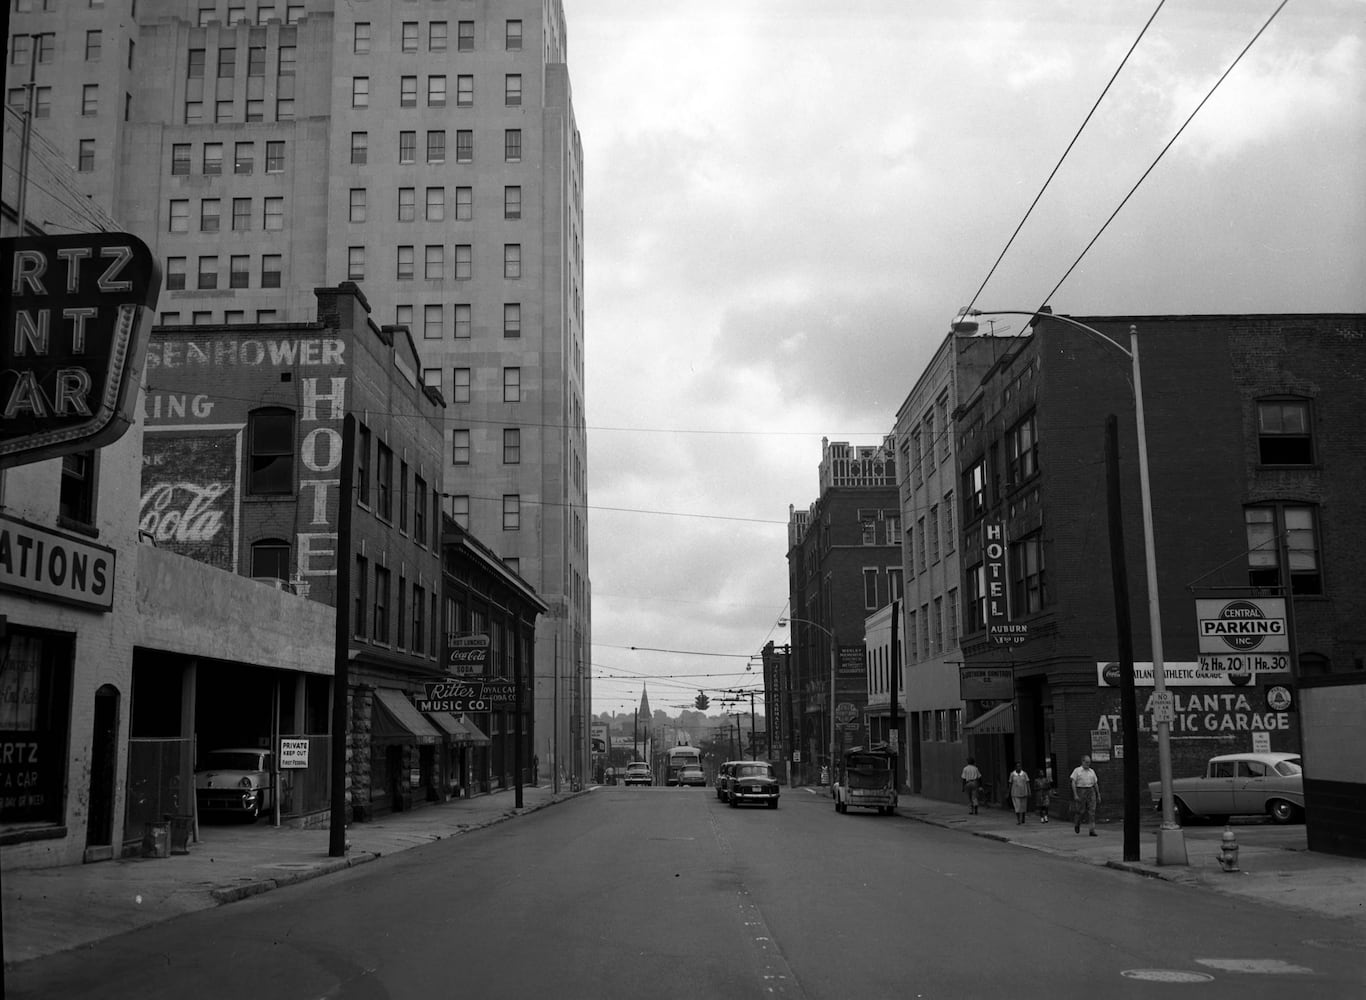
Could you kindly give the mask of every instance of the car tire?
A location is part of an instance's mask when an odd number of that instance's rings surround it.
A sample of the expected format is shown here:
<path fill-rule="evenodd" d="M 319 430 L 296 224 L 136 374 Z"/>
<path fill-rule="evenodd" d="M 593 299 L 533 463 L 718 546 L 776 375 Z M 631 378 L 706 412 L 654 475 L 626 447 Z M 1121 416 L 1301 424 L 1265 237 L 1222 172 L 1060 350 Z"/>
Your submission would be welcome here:
<path fill-rule="evenodd" d="M 1285 800 L 1277 799 L 1269 803 L 1268 812 L 1273 822 L 1279 825 L 1291 823 L 1298 817 L 1299 809 L 1294 804 Z"/>
<path fill-rule="evenodd" d="M 767 804 L 768 809 L 776 809 L 778 806 L 778 802 L 775 800 L 770 800 Z"/>
<path fill-rule="evenodd" d="M 1193 815 L 1193 814 L 1181 799 L 1177 798 L 1174 802 L 1176 816 L 1179 826 L 1189 826 Z"/>
<path fill-rule="evenodd" d="M 727 800 L 730 807 L 735 808 L 739 806 L 738 800 L 733 796 L 728 796 Z"/>

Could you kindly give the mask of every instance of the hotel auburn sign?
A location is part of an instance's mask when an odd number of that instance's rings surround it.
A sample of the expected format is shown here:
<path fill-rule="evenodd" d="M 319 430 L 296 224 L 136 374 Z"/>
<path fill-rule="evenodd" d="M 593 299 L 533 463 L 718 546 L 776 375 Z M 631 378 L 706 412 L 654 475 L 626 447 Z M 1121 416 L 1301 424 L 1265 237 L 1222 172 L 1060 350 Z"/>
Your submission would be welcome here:
<path fill-rule="evenodd" d="M 0 353 L 0 467 L 21 465 L 113 443 L 133 424 L 136 395 L 132 388 L 141 376 L 147 328 L 160 291 L 161 271 L 146 244 L 130 234 L 99 233 L 83 235 L 0 240 L 0 271 L 6 284 L 5 324 Z"/>

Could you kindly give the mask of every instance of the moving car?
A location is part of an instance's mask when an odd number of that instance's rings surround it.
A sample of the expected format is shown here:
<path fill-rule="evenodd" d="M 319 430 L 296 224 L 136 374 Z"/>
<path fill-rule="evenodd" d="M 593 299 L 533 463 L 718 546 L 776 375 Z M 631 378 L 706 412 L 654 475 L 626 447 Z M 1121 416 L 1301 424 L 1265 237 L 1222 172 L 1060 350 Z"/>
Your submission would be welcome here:
<path fill-rule="evenodd" d="M 195 774 L 196 799 L 200 813 L 219 813 L 240 816 L 251 822 L 272 808 L 274 791 L 272 753 L 266 749 L 246 747 L 242 748 L 223 748 L 207 752 Z"/>
<path fill-rule="evenodd" d="M 779 796 L 779 784 L 769 762 L 753 761 L 733 761 L 733 768 L 726 788 L 726 801 L 734 808 L 743 803 L 763 803 L 769 808 L 777 808 Z"/>
<path fill-rule="evenodd" d="M 723 762 L 718 768 L 715 784 L 717 798 L 722 801 L 726 801 L 727 792 L 734 770 L 735 765 L 741 762 L 732 760 Z"/>
<path fill-rule="evenodd" d="M 1265 814 L 1281 825 L 1303 817 L 1304 803 L 1303 780 L 1300 755 L 1286 752 L 1224 754 L 1209 759 L 1205 776 L 1174 779 L 1172 783 L 1174 806 L 1183 825 L 1194 816 L 1206 817 L 1217 822 L 1226 822 L 1230 815 Z M 1149 782 L 1149 790 L 1160 810 L 1161 806 L 1160 782 Z"/>
<path fill-rule="evenodd" d="M 894 779 L 895 756 L 884 744 L 870 747 L 853 747 L 843 753 L 834 786 L 835 810 L 843 814 L 851 807 L 875 808 L 880 815 L 894 814 L 897 804 L 897 792 Z"/>
<path fill-rule="evenodd" d="M 677 777 L 677 786 L 682 787 L 694 786 L 699 787 L 705 787 L 705 778 L 702 766 L 695 765 L 685 765 L 678 770 Z"/>
<path fill-rule="evenodd" d="M 646 762 L 637 761 L 627 765 L 624 778 L 624 785 L 653 785 L 653 776 L 650 765 Z"/>

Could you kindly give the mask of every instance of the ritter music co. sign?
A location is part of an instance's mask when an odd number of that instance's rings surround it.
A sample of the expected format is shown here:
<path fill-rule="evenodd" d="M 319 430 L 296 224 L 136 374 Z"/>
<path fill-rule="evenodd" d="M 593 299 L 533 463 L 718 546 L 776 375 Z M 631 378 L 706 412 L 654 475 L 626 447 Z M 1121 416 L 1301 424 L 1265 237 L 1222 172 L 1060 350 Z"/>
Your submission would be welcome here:
<path fill-rule="evenodd" d="M 146 345 L 146 328 L 160 292 L 161 272 L 147 245 L 130 234 L 97 233 L 62 237 L 8 238 L 0 241 L 0 271 L 6 282 L 5 328 L 0 355 L 0 467 L 22 465 L 113 443 L 131 426 Z"/>

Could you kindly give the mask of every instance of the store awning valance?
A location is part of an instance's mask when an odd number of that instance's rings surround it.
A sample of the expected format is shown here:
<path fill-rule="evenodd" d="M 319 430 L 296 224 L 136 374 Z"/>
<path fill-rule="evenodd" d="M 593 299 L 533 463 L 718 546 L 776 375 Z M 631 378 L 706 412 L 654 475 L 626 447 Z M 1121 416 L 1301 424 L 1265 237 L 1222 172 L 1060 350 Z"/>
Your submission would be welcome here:
<path fill-rule="evenodd" d="M 1013 702 L 1003 702 L 980 716 L 963 724 L 964 731 L 972 735 L 990 735 L 1011 734 L 1015 732 Z"/>
<path fill-rule="evenodd" d="M 449 736 L 451 743 L 477 745 L 489 745 L 491 741 L 475 724 L 462 717 L 458 717 L 449 713 L 433 712 L 426 715 L 440 729 Z"/>
<path fill-rule="evenodd" d="M 441 735 L 414 706 L 407 695 L 400 691 L 392 689 L 376 688 L 374 692 L 374 704 L 377 710 L 372 717 L 373 732 L 383 736 L 397 736 L 414 738 L 418 744 L 431 744 L 439 741 Z"/>

